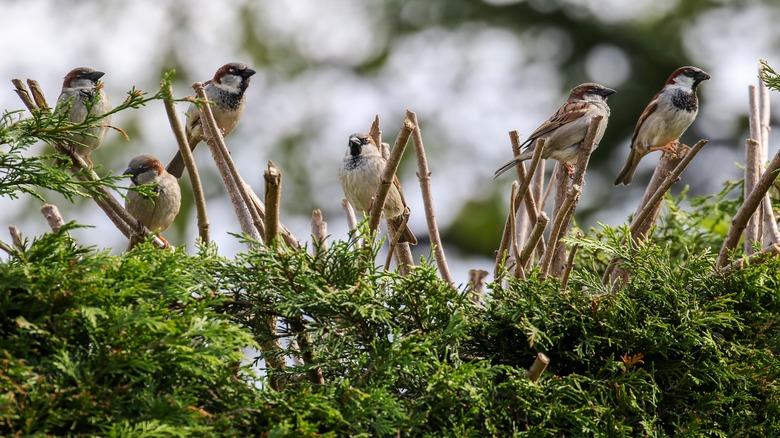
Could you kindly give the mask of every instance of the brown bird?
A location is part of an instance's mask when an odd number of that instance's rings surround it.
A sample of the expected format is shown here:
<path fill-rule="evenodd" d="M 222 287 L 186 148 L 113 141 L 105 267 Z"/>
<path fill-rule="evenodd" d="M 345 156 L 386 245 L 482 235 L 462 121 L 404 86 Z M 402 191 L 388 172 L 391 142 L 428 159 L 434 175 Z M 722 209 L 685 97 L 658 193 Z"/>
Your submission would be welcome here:
<path fill-rule="evenodd" d="M 651 152 L 659 150 L 664 151 L 674 150 L 680 137 L 694 121 L 698 112 L 698 101 L 696 93 L 696 89 L 702 81 L 710 79 L 710 75 L 698 68 L 689 66 L 677 68 L 671 75 L 660 92 L 656 94 L 640 116 L 634 131 L 630 147 L 631 151 L 625 165 L 614 182 L 615 186 L 622 184 L 629 185 L 632 181 L 638 166 L 642 158 Z"/>
<path fill-rule="evenodd" d="M 381 183 L 381 176 L 387 164 L 375 142 L 369 135 L 362 133 L 356 133 L 349 137 L 348 148 L 341 165 L 339 172 L 339 178 L 348 202 L 356 209 L 365 213 L 369 212 L 371 203 Z M 407 242 L 412 245 L 417 245 L 417 239 L 407 225 L 401 226 L 403 219 L 402 215 L 407 207 L 397 176 L 388 193 L 383 211 L 389 222 L 400 235 L 399 242 Z"/>
<path fill-rule="evenodd" d="M 128 191 L 125 207 L 132 216 L 151 231 L 163 232 L 172 224 L 181 207 L 181 192 L 177 179 L 171 175 L 162 167 L 162 163 L 156 158 L 147 154 L 134 157 L 123 174 L 131 176 L 133 186 L 155 183 L 154 192 L 158 195 L 154 198 L 147 198 L 134 191 Z M 168 247 L 168 243 L 160 234 L 159 237 Z"/>
<path fill-rule="evenodd" d="M 530 159 L 533 155 L 538 138 L 546 138 L 542 158 L 551 158 L 564 163 L 575 163 L 579 155 L 580 144 L 583 140 L 593 118 L 598 115 L 604 116 L 604 127 L 610 114 L 610 110 L 607 104 L 607 97 L 617 91 L 595 83 L 584 83 L 572 89 L 568 99 L 550 118 L 535 130 L 521 146 L 525 148 L 521 154 L 498 169 L 495 173 L 496 178 L 520 162 Z M 596 141 L 597 145 L 604 133 L 603 129 Z"/>
<path fill-rule="evenodd" d="M 244 64 L 232 62 L 224 65 L 217 70 L 213 78 L 205 83 L 204 91 L 209 101 L 214 103 L 211 107 L 215 120 L 223 135 L 227 136 L 235 129 L 243 114 L 246 102 L 245 92 L 250 82 L 250 77 L 257 72 Z M 200 118 L 199 108 L 193 103 L 188 108 L 186 115 L 186 123 L 185 132 L 190 149 L 193 150 L 202 139 L 204 133 Z M 185 167 L 181 153 L 178 151 L 166 168 L 169 173 L 177 178 L 181 178 Z"/>
<path fill-rule="evenodd" d="M 62 87 L 62 91 L 57 100 L 55 114 L 67 111 L 67 121 L 74 123 L 83 123 L 90 114 L 101 116 L 111 111 L 112 105 L 98 81 L 105 73 L 86 67 L 80 67 L 72 70 L 65 76 Z M 91 165 L 90 154 L 101 146 L 106 135 L 111 121 L 111 115 L 104 118 L 97 124 L 89 128 L 87 135 L 77 134 L 70 135 L 70 142 L 76 147 L 75 151 Z"/>

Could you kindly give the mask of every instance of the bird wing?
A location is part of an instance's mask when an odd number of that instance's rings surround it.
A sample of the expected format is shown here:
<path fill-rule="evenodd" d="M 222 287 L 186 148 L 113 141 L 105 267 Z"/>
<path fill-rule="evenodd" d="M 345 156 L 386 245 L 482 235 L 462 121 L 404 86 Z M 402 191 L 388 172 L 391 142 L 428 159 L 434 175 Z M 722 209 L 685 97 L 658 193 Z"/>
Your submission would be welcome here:
<path fill-rule="evenodd" d="M 549 133 L 562 126 L 572 122 L 586 115 L 592 106 L 591 102 L 581 101 L 567 101 L 544 123 L 533 132 L 523 144 L 527 144 Z"/>
<path fill-rule="evenodd" d="M 638 120 L 634 131 L 632 137 L 630 148 L 633 148 L 635 142 L 641 127 L 650 115 L 655 112 L 658 107 L 659 103 L 659 97 L 662 92 L 658 92 L 654 97 L 648 105 L 640 116 Z"/>

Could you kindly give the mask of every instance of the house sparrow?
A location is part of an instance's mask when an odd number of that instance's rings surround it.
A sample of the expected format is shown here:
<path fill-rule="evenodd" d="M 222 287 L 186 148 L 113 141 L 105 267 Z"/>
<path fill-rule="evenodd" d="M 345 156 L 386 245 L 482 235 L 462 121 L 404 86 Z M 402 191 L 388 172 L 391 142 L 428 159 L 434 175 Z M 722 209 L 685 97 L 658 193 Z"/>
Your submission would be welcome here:
<path fill-rule="evenodd" d="M 674 150 L 678 142 L 679 137 L 683 134 L 696 118 L 698 110 L 697 87 L 702 81 L 710 79 L 710 75 L 698 68 L 689 66 L 679 68 L 673 72 L 660 92 L 656 94 L 639 118 L 632 137 L 630 154 L 624 167 L 614 182 L 615 186 L 622 184 L 629 185 L 632 181 L 636 170 L 642 157 L 651 152 L 659 150 L 665 151 Z"/>
<path fill-rule="evenodd" d="M 86 67 L 80 67 L 72 70 L 65 76 L 61 92 L 56 103 L 55 113 L 67 112 L 67 121 L 74 123 L 83 123 L 89 114 L 101 116 L 111 111 L 112 107 L 108 98 L 102 89 L 102 84 L 97 82 L 105 73 Z M 74 134 L 70 135 L 70 142 L 76 146 L 76 152 L 92 165 L 89 154 L 101 146 L 106 135 L 111 121 L 111 116 L 106 116 L 99 125 L 92 126 L 88 131 L 88 135 Z"/>
<path fill-rule="evenodd" d="M 372 201 L 381 183 L 381 176 L 387 164 L 375 142 L 369 135 L 362 133 L 356 133 L 349 137 L 348 148 L 341 165 L 339 172 L 339 178 L 348 202 L 356 209 L 365 213 L 369 212 Z M 417 244 L 417 239 L 406 224 L 401 230 L 402 216 L 406 208 L 405 200 L 397 176 L 388 192 L 383 211 L 389 222 L 400 235 L 399 242 L 407 242 L 412 245 Z"/>
<path fill-rule="evenodd" d="M 251 78 L 256 72 L 244 64 L 234 62 L 226 64 L 219 68 L 212 79 L 205 83 L 205 93 L 209 101 L 214 103 L 211 108 L 215 120 L 223 135 L 227 136 L 235 129 L 243 114 L 246 102 L 245 93 Z M 204 132 L 201 124 L 199 108 L 193 103 L 188 108 L 186 115 L 186 135 L 189 147 L 192 151 L 201 140 Z M 181 153 L 178 151 L 165 170 L 177 178 L 181 178 L 185 167 Z"/>
<path fill-rule="evenodd" d="M 546 138 L 543 154 L 543 159 L 552 158 L 564 163 L 574 163 L 578 159 L 580 144 L 584 139 L 591 122 L 595 116 L 600 115 L 604 116 L 604 126 L 611 112 L 607 104 L 607 97 L 617 91 L 595 83 L 584 83 L 572 89 L 568 99 L 547 121 L 537 128 L 521 146 L 525 148 L 521 154 L 501 167 L 494 173 L 497 177 L 520 162 L 530 159 L 533 155 L 537 139 Z M 596 138 L 596 145 L 600 141 L 604 131 Z"/>
<path fill-rule="evenodd" d="M 133 157 L 123 175 L 131 175 L 131 180 L 134 186 L 155 183 L 154 191 L 158 196 L 152 199 L 147 198 L 136 192 L 128 191 L 125 207 L 134 218 L 151 230 L 161 232 L 167 229 L 173 222 L 181 207 L 181 192 L 177 179 L 171 175 L 162 167 L 162 163 L 156 158 L 147 154 Z M 166 246 L 170 246 L 165 239 L 159 236 Z"/>

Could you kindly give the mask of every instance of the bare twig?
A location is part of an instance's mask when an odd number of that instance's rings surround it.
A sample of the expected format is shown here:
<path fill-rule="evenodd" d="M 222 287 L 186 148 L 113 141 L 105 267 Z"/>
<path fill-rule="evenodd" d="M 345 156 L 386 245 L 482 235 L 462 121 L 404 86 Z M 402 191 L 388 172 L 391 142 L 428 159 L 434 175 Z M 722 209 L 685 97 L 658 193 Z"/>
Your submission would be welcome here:
<path fill-rule="evenodd" d="M 50 113 L 51 109 L 47 102 L 43 93 L 42 88 L 37 80 L 31 79 L 27 79 L 27 82 L 30 87 L 32 94 L 37 106 L 42 112 L 46 113 Z"/>
<path fill-rule="evenodd" d="M 21 231 L 15 226 L 12 225 L 8 227 L 12 242 L 12 245 L 16 248 L 21 249 L 22 247 L 23 237 Z"/>
<path fill-rule="evenodd" d="M 347 221 L 347 225 L 349 230 L 354 230 L 357 226 L 357 222 L 354 210 L 345 197 L 342 200 L 342 207 L 345 213 Z"/>
<path fill-rule="evenodd" d="M 518 201 L 517 193 L 517 189 L 519 185 L 517 181 L 513 181 L 511 187 L 509 212 L 506 223 L 509 228 L 510 239 L 512 251 L 516 260 L 518 259 L 520 252 L 520 248 L 515 227 L 516 221 L 516 216 L 518 209 L 516 205 Z M 516 263 L 515 266 L 515 277 L 521 278 L 525 278 L 525 273 L 523 267 Z"/>
<path fill-rule="evenodd" d="M 14 84 L 16 93 L 25 105 L 28 110 L 32 113 L 34 113 L 40 109 L 34 100 L 32 96 L 23 81 L 19 79 L 13 79 L 10 81 Z"/>
<path fill-rule="evenodd" d="M 552 226 L 550 234 L 547 248 L 540 262 L 541 268 L 541 273 L 540 278 L 545 279 L 550 274 L 556 250 L 557 244 L 565 234 L 566 229 L 572 213 L 580 197 L 581 188 L 575 185 L 571 187 L 570 194 L 566 196 L 557 213 Z M 563 270 L 561 268 L 561 273 L 557 277 L 561 275 Z"/>
<path fill-rule="evenodd" d="M 388 271 L 390 262 L 394 253 L 399 252 L 396 256 L 397 266 L 401 267 L 402 263 L 413 265 L 413 258 L 411 254 L 411 250 L 408 244 L 404 246 L 399 246 L 399 241 L 403 234 L 399 231 L 404 229 L 408 222 L 410 211 L 408 206 L 402 214 L 402 220 L 397 229 L 391 221 L 387 221 L 388 233 L 390 243 L 384 269 Z M 407 263 L 411 260 L 411 263 Z"/>
<path fill-rule="evenodd" d="M 543 270 L 543 277 L 551 273 L 558 278 L 562 278 L 566 263 L 565 244 L 562 239 L 567 233 L 568 227 L 580 197 L 580 193 L 585 184 L 584 180 L 587 167 L 593 150 L 598 146 L 597 141 L 601 138 L 606 127 L 606 123 L 603 116 L 599 115 L 594 117 L 590 124 L 583 140 L 580 144 L 580 149 L 574 172 L 571 178 L 570 188 L 566 192 L 566 201 L 564 205 L 571 205 L 557 210 L 546 253 L 543 258 L 546 258 Z M 557 172 L 564 174 L 559 163 Z M 562 189 L 565 185 L 562 181 L 557 189 Z M 556 229 L 557 225 L 559 229 L 556 234 L 552 234 L 552 230 Z M 561 219 L 557 215 L 562 215 Z M 550 253 L 549 258 L 546 254 Z"/>
<path fill-rule="evenodd" d="M 780 243 L 780 232 L 777 225 L 769 195 L 768 194 L 762 199 L 763 221 L 763 247 L 765 248 L 777 243 Z"/>
<path fill-rule="evenodd" d="M 652 214 L 657 205 L 661 203 L 664 197 L 673 184 L 680 180 L 680 176 L 694 158 L 708 142 L 703 139 L 697 142 L 687 153 L 675 168 L 673 172 L 666 178 L 646 204 L 644 209 L 635 216 L 630 228 L 633 238 L 636 238 L 637 233 Z"/>
<path fill-rule="evenodd" d="M 771 108 L 769 90 L 765 83 L 761 79 L 762 67 L 760 62 L 758 67 L 759 73 L 758 87 L 759 93 L 759 104 L 761 140 L 760 157 L 762 168 L 768 157 L 768 152 L 770 125 L 770 114 Z M 769 194 L 767 194 L 762 201 L 763 221 L 763 226 L 764 234 L 763 239 L 765 248 L 780 242 L 780 233 L 771 203 Z"/>
<path fill-rule="evenodd" d="M 396 173 L 410 136 L 415 127 L 413 123 L 409 118 L 405 118 L 401 129 L 392 150 L 381 178 L 379 187 L 375 196 L 371 209 L 369 223 L 369 231 L 374 234 L 378 228 L 385 202 L 390 188 L 394 181 Z"/>
<path fill-rule="evenodd" d="M 205 244 L 209 243 L 209 224 L 204 192 L 202 184 L 192 152 L 187 142 L 186 136 L 178 117 L 173 99 L 173 93 L 172 86 L 169 84 L 167 88 L 167 96 L 163 101 L 171 128 L 177 141 L 179 149 L 189 176 L 196 208 L 199 233 L 200 240 Z"/>
<path fill-rule="evenodd" d="M 773 244 L 762 250 L 752 255 L 752 256 L 740 259 L 721 269 L 717 272 L 728 275 L 734 271 L 742 269 L 748 266 L 763 264 L 771 258 L 780 255 L 780 244 Z"/>
<path fill-rule="evenodd" d="M 537 356 L 534 362 L 527 372 L 525 373 L 524 377 L 534 382 L 538 381 L 541 376 L 550 362 L 549 358 L 545 354 L 540 352 Z"/>
<path fill-rule="evenodd" d="M 565 290 L 568 286 L 568 282 L 574 263 L 576 254 L 578 250 L 579 245 L 574 244 L 570 250 L 567 260 L 565 269 L 561 279 L 561 288 Z M 582 237 L 582 233 L 578 233 L 578 237 Z"/>
<path fill-rule="evenodd" d="M 60 229 L 64 224 L 64 221 L 58 210 L 56 206 L 52 204 L 44 204 L 40 209 L 41 212 L 46 219 L 49 226 L 54 233 L 58 233 Z"/>
<path fill-rule="evenodd" d="M 418 169 L 418 178 L 420 182 L 430 241 L 433 246 L 434 255 L 441 276 L 450 286 L 454 286 L 454 282 L 447 263 L 438 228 L 435 217 L 432 193 L 430 185 L 430 179 L 431 173 L 429 169 L 422 139 L 420 126 L 416 115 L 413 111 L 407 110 L 407 118 L 414 124 L 414 130 L 412 134 L 414 144 L 417 157 Z"/>
<path fill-rule="evenodd" d="M 539 168 L 539 164 L 543 161 L 542 158 L 546 138 L 539 138 L 536 143 L 529 168 L 527 172 L 522 162 L 518 163 L 516 167 L 518 179 L 520 185 L 517 195 L 518 202 L 521 200 L 525 200 L 526 210 L 531 226 L 534 226 L 538 215 L 538 211 L 533 193 L 530 192 L 531 181 Z M 520 151 L 519 134 L 515 131 L 509 131 L 510 139 L 515 156 L 519 155 Z M 519 202 L 516 206 L 516 210 L 519 209 Z"/>
<path fill-rule="evenodd" d="M 552 182 L 556 180 L 557 175 L 559 171 L 559 166 L 555 165 L 553 168 L 552 172 L 550 176 L 550 181 L 538 206 L 538 210 L 540 211 L 544 210 L 552 190 L 553 184 Z"/>
<path fill-rule="evenodd" d="M 327 222 L 324 221 L 321 210 L 315 209 L 312 213 L 311 227 L 311 231 L 313 239 L 318 243 L 319 247 L 323 250 L 327 250 L 328 245 L 327 242 L 328 233 Z"/>
<path fill-rule="evenodd" d="M 270 244 L 277 236 L 279 232 L 279 214 L 281 193 L 282 175 L 278 168 L 270 161 L 268 161 L 268 167 L 264 174 L 266 194 L 265 197 L 266 208 L 265 223 L 265 240 L 266 244 Z"/>
<path fill-rule="evenodd" d="M 545 229 L 549 222 L 549 219 L 544 212 L 540 212 L 535 226 L 531 233 L 527 242 L 521 253 L 518 261 L 521 265 L 526 266 L 531 257 L 532 254 L 537 245 L 541 241 Z"/>
<path fill-rule="evenodd" d="M 369 136 L 374 140 L 374 144 L 379 148 L 381 153 L 385 159 L 388 159 L 389 155 L 385 155 L 385 153 L 390 151 L 385 151 L 382 147 L 382 132 L 380 129 L 379 120 L 379 116 L 376 114 L 375 119 L 370 128 L 369 132 Z"/>
<path fill-rule="evenodd" d="M 726 239 L 724 242 L 716 262 L 716 268 L 720 269 L 724 267 L 728 261 L 728 256 L 730 252 L 734 250 L 746 225 L 748 220 L 761 202 L 761 198 L 765 195 L 777 177 L 777 172 L 780 167 L 780 152 L 778 152 L 770 163 L 767 169 L 762 175 L 754 189 L 744 201 L 742 205 L 732 220 L 732 224 Z"/>
<path fill-rule="evenodd" d="M 192 85 L 197 97 L 205 102 L 199 108 L 200 115 L 204 132 L 204 139 L 208 145 L 221 176 L 236 214 L 242 231 L 256 241 L 261 241 L 258 224 L 263 222 L 251 200 L 245 188 L 245 184 L 236 170 L 224 140 L 222 133 L 215 120 L 205 92 L 204 85 L 200 82 L 196 82 Z"/>
<path fill-rule="evenodd" d="M 543 266 L 548 264 L 542 261 L 549 259 L 549 266 L 551 270 L 543 273 L 543 278 L 550 273 L 557 278 L 562 271 L 565 260 L 565 245 L 560 238 L 565 236 L 570 222 L 564 222 L 561 234 L 556 237 L 552 233 L 557 223 L 564 220 L 570 221 L 566 211 L 563 206 L 567 203 L 567 199 L 569 199 L 572 185 L 572 180 L 568 172 L 564 167 L 562 163 L 558 162 L 555 166 L 556 170 L 556 177 L 551 183 L 555 182 L 555 195 L 552 210 L 552 225 L 551 232 L 545 254 L 539 259 Z M 556 271 L 560 268 L 560 272 Z"/>
<path fill-rule="evenodd" d="M 759 142 L 752 138 L 746 140 L 745 145 L 746 157 L 744 179 L 744 195 L 745 199 L 754 188 L 759 179 L 762 165 L 760 161 L 760 150 L 761 146 Z M 760 203 L 755 214 L 750 217 L 746 226 L 744 244 L 744 252 L 748 257 L 754 253 L 753 245 L 757 243 L 760 249 L 762 234 L 760 228 L 762 221 L 762 203 Z M 752 101 L 755 94 L 755 87 L 752 86 L 751 102 Z"/>

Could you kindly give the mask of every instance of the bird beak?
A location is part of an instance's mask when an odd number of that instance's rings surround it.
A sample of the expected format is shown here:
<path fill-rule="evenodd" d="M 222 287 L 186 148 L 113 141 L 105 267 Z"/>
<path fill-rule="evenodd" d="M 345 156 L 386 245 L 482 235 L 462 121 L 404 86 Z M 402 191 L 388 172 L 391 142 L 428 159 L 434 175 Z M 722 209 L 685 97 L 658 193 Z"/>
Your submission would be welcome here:
<path fill-rule="evenodd" d="M 93 71 L 95 72 L 91 72 L 87 77 L 92 80 L 95 81 L 99 80 L 105 73 L 100 71 Z"/>
<path fill-rule="evenodd" d="M 361 144 L 361 140 L 356 137 L 351 137 L 349 140 L 349 146 L 353 148 L 360 148 Z"/>
<path fill-rule="evenodd" d="M 601 96 L 606 98 L 607 97 L 617 92 L 616 91 L 616 90 L 610 88 L 606 88 L 606 87 L 600 92 Z"/>
<path fill-rule="evenodd" d="M 257 72 L 254 70 L 248 68 L 243 71 L 242 75 L 244 78 L 248 78 L 255 74 Z"/>
<path fill-rule="evenodd" d="M 138 172 L 132 168 L 128 167 L 123 173 L 123 175 L 131 175 L 130 181 L 134 184 L 132 185 L 138 186 L 138 182 L 137 178 L 138 176 Z"/>
<path fill-rule="evenodd" d="M 702 81 L 711 79 L 711 76 L 705 72 L 702 71 L 697 73 L 696 72 L 695 79 L 698 81 Z"/>

